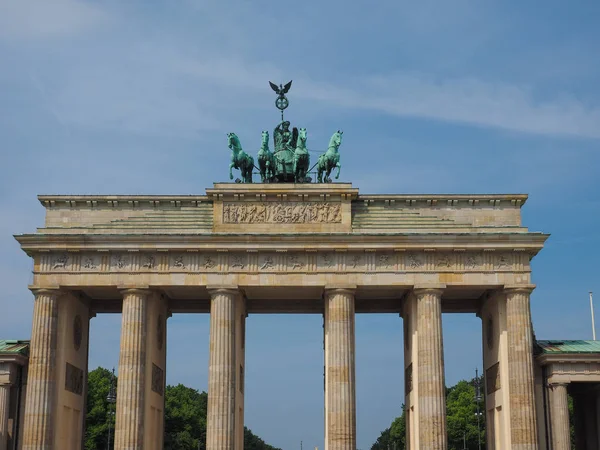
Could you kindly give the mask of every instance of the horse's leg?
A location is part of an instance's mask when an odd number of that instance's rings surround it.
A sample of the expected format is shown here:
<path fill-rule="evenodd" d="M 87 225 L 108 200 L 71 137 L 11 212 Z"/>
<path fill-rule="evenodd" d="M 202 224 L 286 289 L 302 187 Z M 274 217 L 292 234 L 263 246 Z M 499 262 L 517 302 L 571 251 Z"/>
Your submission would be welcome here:
<path fill-rule="evenodd" d="M 229 167 L 229 174 L 230 180 L 233 179 L 232 168 L 233 170 L 234 164 L 233 162 L 232 162 Z"/>
<path fill-rule="evenodd" d="M 326 174 L 326 178 L 327 182 L 331 182 L 331 177 L 330 179 L 331 172 L 333 168 L 333 166 L 329 165 L 328 164 Z"/>
<path fill-rule="evenodd" d="M 335 178 L 338 179 L 339 179 L 340 172 L 341 166 L 342 165 L 338 162 L 336 166 L 337 168 L 337 174 Z"/>
<path fill-rule="evenodd" d="M 254 165 L 252 160 L 248 165 L 246 169 L 246 183 L 252 183 L 252 177 L 253 169 Z"/>

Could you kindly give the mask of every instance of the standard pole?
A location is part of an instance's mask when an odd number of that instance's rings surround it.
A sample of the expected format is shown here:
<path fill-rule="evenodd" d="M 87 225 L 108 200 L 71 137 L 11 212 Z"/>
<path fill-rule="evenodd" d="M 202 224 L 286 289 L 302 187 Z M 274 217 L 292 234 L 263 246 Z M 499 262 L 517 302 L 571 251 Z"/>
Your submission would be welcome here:
<path fill-rule="evenodd" d="M 480 381 L 478 375 L 478 370 L 476 367 L 476 400 L 477 414 L 478 436 L 478 449 L 481 450 L 481 437 L 480 416 L 480 404 L 481 398 Z"/>
<path fill-rule="evenodd" d="M 589 293 L 590 305 L 591 313 L 592 327 L 593 339 L 595 342 L 596 338 L 595 325 L 594 317 L 593 298 L 593 294 L 591 290 Z"/>

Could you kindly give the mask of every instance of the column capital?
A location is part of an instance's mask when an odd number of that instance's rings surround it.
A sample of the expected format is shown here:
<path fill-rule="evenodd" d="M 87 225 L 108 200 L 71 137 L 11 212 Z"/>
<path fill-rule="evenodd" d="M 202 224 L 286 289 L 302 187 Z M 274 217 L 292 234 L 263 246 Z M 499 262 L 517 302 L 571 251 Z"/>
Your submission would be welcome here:
<path fill-rule="evenodd" d="M 516 294 L 520 293 L 525 294 L 531 294 L 535 288 L 537 286 L 533 284 L 529 284 L 527 285 L 505 285 L 503 289 L 504 294 Z"/>
<path fill-rule="evenodd" d="M 241 293 L 237 285 L 208 285 L 207 289 L 211 297 L 219 294 L 224 295 L 240 295 Z"/>
<path fill-rule="evenodd" d="M 59 296 L 63 294 L 65 292 L 58 287 L 36 287 L 30 286 L 29 288 L 32 293 L 36 296 L 41 295 L 46 295 Z"/>
<path fill-rule="evenodd" d="M 339 294 L 343 294 L 350 295 L 354 296 L 356 291 L 356 285 L 332 285 L 324 287 L 325 296 L 329 296 Z"/>
<path fill-rule="evenodd" d="M 565 388 L 571 383 L 564 381 L 560 381 L 562 382 L 552 382 L 548 383 L 550 388 L 552 389 L 560 387 L 565 387 Z"/>
<path fill-rule="evenodd" d="M 121 288 L 119 289 L 122 295 L 124 296 L 129 294 L 148 295 L 152 293 L 152 290 L 146 287 L 132 287 L 128 288 Z"/>
<path fill-rule="evenodd" d="M 434 284 L 430 285 L 416 285 L 412 288 L 415 295 L 432 294 L 441 296 L 447 286 L 443 284 Z"/>

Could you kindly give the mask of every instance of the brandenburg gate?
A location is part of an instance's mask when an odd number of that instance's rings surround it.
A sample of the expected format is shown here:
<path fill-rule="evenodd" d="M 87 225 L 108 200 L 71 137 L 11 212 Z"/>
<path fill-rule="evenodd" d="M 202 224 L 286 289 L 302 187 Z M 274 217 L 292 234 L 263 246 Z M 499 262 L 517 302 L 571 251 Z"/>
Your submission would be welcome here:
<path fill-rule="evenodd" d="M 243 450 L 245 346 L 245 321 L 250 313 L 318 313 L 324 317 L 325 415 L 325 450 L 356 450 L 355 375 L 355 313 L 394 313 L 402 316 L 404 329 L 405 393 L 409 449 L 447 449 L 442 313 L 476 313 L 482 320 L 483 364 L 486 374 L 486 417 L 489 448 L 538 449 L 530 295 L 533 289 L 530 261 L 542 247 L 548 235 L 529 231 L 520 221 L 527 195 L 367 195 L 347 183 L 217 183 L 203 195 L 159 196 L 39 196 L 46 211 L 45 225 L 36 232 L 15 237 L 34 262 L 32 290 L 35 300 L 23 435 L 23 449 L 82 449 L 90 320 L 101 313 L 122 313 L 116 413 L 115 450 L 162 449 L 168 317 L 180 313 L 210 313 L 207 450 Z"/>
<path fill-rule="evenodd" d="M 311 169 L 306 128 L 292 128 L 283 118 L 291 82 L 284 86 L 272 84 L 283 119 L 273 132 L 274 152 L 269 151 L 269 133 L 264 130 L 257 160 L 245 153 L 235 132 L 226 134 L 231 154 L 230 174 L 239 168 L 241 177 L 234 183 L 216 183 L 202 195 L 145 196 L 141 195 L 43 195 L 38 198 L 46 210 L 45 225 L 35 233 L 15 236 L 34 263 L 32 290 L 35 297 L 22 441 L 24 450 L 81 450 L 86 404 L 90 320 L 100 313 L 122 313 L 114 450 L 159 450 L 163 448 L 167 325 L 172 313 L 210 313 L 208 387 L 207 450 L 243 450 L 244 417 L 245 321 L 250 313 L 310 313 L 323 315 L 324 369 L 325 450 L 356 450 L 355 313 L 399 313 L 404 325 L 405 395 L 408 449 L 447 450 L 444 362 L 442 316 L 444 312 L 477 314 L 482 319 L 483 357 L 486 385 L 486 417 L 488 449 L 538 450 L 538 414 L 535 397 L 534 344 L 530 307 L 532 285 L 530 260 L 541 250 L 548 235 L 530 231 L 521 224 L 521 210 L 527 195 L 364 195 L 349 183 L 332 182 L 331 171 L 340 172 L 341 130 L 332 134 L 328 148 Z M 556 417 L 565 417 L 566 401 L 558 404 Z M 260 171 L 261 183 L 253 183 L 254 168 Z M 307 175 L 317 167 L 316 183 Z"/>

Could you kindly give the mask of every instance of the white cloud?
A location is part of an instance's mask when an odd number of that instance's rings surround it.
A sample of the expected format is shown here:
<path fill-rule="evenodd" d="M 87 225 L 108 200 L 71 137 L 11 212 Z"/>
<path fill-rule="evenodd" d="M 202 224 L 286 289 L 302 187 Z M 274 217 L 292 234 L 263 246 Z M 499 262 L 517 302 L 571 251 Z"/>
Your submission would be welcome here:
<path fill-rule="evenodd" d="M 313 81 L 309 77 L 294 80 L 295 91 L 298 96 L 326 102 L 331 105 L 344 108 L 373 110 L 400 117 L 415 117 L 544 135 L 563 135 L 593 138 L 600 138 L 600 106 L 587 106 L 578 99 L 563 93 L 557 93 L 544 100 L 536 100 L 534 88 L 504 83 L 494 83 L 472 78 L 450 78 L 436 77 L 430 74 L 406 72 L 391 73 L 353 80 Z M 206 62 L 190 61 L 179 66 L 179 71 L 195 74 L 198 78 L 240 89 L 264 85 L 264 80 L 280 71 L 268 65 L 253 65 L 231 59 Z"/>
<path fill-rule="evenodd" d="M 587 107 L 577 99 L 563 95 L 545 100 L 536 100 L 531 89 L 510 84 L 492 83 L 476 79 L 458 78 L 437 79 L 429 74 L 403 73 L 394 73 L 359 80 L 344 88 L 322 84 L 312 86 L 306 82 L 302 88 L 305 94 L 315 99 L 329 102 L 341 107 L 373 110 L 401 117 L 415 117 L 544 135 L 564 135 L 593 138 L 600 138 L 600 107 Z"/>
<path fill-rule="evenodd" d="M 89 2 L 77 0 L 1 0 L 0 5 L 0 38 L 11 39 L 21 39 L 44 38 L 56 36 L 69 36 L 97 26 L 108 19 L 108 15 L 97 6 Z"/>

